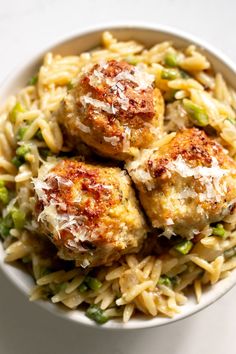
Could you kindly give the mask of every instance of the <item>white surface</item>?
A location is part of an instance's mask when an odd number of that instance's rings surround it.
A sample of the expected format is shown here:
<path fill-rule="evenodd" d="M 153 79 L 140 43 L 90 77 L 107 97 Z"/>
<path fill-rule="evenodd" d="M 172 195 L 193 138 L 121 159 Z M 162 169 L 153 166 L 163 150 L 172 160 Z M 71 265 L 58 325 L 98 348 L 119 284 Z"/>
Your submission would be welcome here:
<path fill-rule="evenodd" d="M 33 354 L 50 353 L 113 354 L 150 353 L 180 354 L 210 353 L 219 354 L 225 352 L 235 352 L 234 337 L 234 320 L 236 313 L 236 306 L 234 302 L 235 289 L 214 305 L 193 317 L 178 323 L 161 328 L 135 332 L 119 333 L 84 328 L 55 317 L 32 304 L 10 284 L 0 272 L 1 291 L 0 296 L 0 354 Z M 31 1 L 10 1 L 4 2 L 0 0 L 0 44 L 2 49 L 0 59 L 0 79 L 4 77 L 16 64 L 20 60 L 30 53 L 53 41 L 54 37 L 88 25 L 112 21 L 113 17 L 116 21 L 135 20 L 157 22 L 178 27 L 191 32 L 207 40 L 230 56 L 236 61 L 235 39 L 233 32 L 236 3 L 232 1 L 210 1 L 202 0 L 194 1 L 186 0 L 144 1 L 86 1 Z"/>

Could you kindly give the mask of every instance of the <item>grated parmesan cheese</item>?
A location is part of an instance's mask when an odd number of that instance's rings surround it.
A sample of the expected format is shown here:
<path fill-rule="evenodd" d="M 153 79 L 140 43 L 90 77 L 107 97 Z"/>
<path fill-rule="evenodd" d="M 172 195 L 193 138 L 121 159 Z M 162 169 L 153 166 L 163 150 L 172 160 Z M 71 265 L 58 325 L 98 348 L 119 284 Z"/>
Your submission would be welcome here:
<path fill-rule="evenodd" d="M 109 143 L 113 146 L 117 146 L 120 141 L 119 137 L 115 136 L 111 137 L 108 137 L 104 136 L 103 139 L 104 137 L 104 141 Z"/>
<path fill-rule="evenodd" d="M 80 101 L 85 108 L 86 106 L 86 105 L 90 104 L 95 107 L 104 111 L 110 114 L 114 114 L 117 112 L 116 108 L 108 103 L 92 98 L 89 94 L 80 97 Z"/>

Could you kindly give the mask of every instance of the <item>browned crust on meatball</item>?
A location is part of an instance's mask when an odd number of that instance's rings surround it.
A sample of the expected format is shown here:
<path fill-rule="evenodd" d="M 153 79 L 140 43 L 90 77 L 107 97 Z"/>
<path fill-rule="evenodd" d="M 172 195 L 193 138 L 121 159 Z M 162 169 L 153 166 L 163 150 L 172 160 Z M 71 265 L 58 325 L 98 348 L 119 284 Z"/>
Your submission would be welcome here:
<path fill-rule="evenodd" d="M 215 141 L 209 138 L 204 131 L 196 128 L 190 129 L 185 129 L 178 132 L 175 137 L 171 140 L 169 144 L 165 145 L 159 149 L 157 157 L 153 160 L 151 158 L 148 162 L 148 164 L 150 171 L 155 178 L 159 177 L 163 177 L 167 170 L 166 166 L 167 166 L 169 162 L 176 160 L 178 156 L 181 156 L 191 167 L 202 166 L 210 167 L 212 164 L 212 157 L 216 158 L 220 167 L 223 168 L 235 168 L 235 164 L 233 160 L 224 152 L 222 146 Z"/>
<path fill-rule="evenodd" d="M 145 84 L 145 77 L 143 87 L 138 85 L 134 78 L 135 67 L 123 61 L 111 60 L 102 65 L 98 64 L 94 65 L 90 70 L 82 75 L 73 89 L 68 93 L 63 102 L 58 117 L 68 136 L 72 136 L 75 146 L 79 139 L 90 146 L 99 154 L 121 160 L 124 160 L 137 154 L 139 148 L 146 148 L 152 146 L 162 125 L 162 120 L 164 113 L 164 100 L 158 88 L 153 89 L 152 84 Z M 106 105 L 107 110 L 97 106 L 94 101 L 100 104 Z M 84 102 L 84 98 L 89 98 L 90 101 Z M 121 75 L 118 81 L 115 79 Z"/>
<path fill-rule="evenodd" d="M 75 221 L 72 225 L 58 231 L 45 221 L 40 221 L 40 228 L 42 233 L 46 234 L 57 247 L 61 258 L 75 260 L 80 266 L 86 258 L 89 262 L 88 266 L 95 266 L 116 260 L 124 253 L 138 251 L 145 236 L 146 230 L 145 222 L 137 203 L 129 178 L 119 168 L 103 167 L 96 165 L 89 165 L 77 160 L 63 160 L 51 169 L 49 175 L 43 180 L 49 188 L 45 188 L 43 191 L 46 197 L 43 199 L 37 199 L 36 206 L 36 216 L 39 217 L 46 207 L 54 204 L 56 208 L 56 213 L 55 217 L 59 219 L 66 215 L 72 216 Z M 121 226 L 123 222 L 126 231 L 122 235 Z M 136 214 L 136 218 L 132 219 L 132 213 Z M 78 201 L 75 201 L 78 192 L 79 197 Z M 131 216 L 129 210 L 131 201 Z M 80 238 L 81 233 L 84 235 Z"/>

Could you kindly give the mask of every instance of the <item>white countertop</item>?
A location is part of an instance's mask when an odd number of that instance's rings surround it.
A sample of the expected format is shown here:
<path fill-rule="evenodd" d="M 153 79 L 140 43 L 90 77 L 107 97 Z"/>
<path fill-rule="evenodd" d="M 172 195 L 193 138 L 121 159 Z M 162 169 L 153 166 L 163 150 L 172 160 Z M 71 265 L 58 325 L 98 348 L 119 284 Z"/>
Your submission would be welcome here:
<path fill-rule="evenodd" d="M 125 333 L 111 332 L 88 328 L 57 318 L 34 304 L 28 302 L 27 298 L 18 291 L 0 271 L 0 354 L 133 354 L 209 354 L 236 353 L 235 336 L 236 301 L 236 287 L 220 300 L 200 313 L 180 322 L 160 328 L 136 331 L 130 331 Z M 0 0 L 0 81 L 21 61 L 31 53 L 37 52 L 46 45 L 52 43 L 55 38 L 90 25 L 124 21 L 137 21 L 157 23 L 178 27 L 204 39 L 220 49 L 236 62 L 235 18 L 236 4 L 234 0 L 123 0 L 26 0 L 22 1 L 12 0 Z"/>

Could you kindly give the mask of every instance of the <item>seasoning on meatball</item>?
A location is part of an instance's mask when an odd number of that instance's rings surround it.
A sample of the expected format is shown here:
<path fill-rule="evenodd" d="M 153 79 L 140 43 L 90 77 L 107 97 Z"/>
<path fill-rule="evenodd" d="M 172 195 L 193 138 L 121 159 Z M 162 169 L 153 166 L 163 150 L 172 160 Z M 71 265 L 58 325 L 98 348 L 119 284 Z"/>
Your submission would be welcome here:
<path fill-rule="evenodd" d="M 131 185 L 131 181 L 126 172 L 118 168 L 105 167 L 98 165 L 86 164 L 77 160 L 68 159 L 44 164 L 40 169 L 38 178 L 33 180 L 37 199 L 36 203 L 35 212 L 40 232 L 48 236 L 58 249 L 58 254 L 62 259 L 75 260 L 77 265 L 93 267 L 109 263 L 120 258 L 124 254 L 131 252 L 138 252 L 146 235 L 146 225 Z"/>
<path fill-rule="evenodd" d="M 162 145 L 156 149 L 144 150 L 139 158 L 127 164 L 128 171 L 139 191 L 141 202 L 154 227 L 159 228 L 163 228 L 165 236 L 170 236 L 174 234 L 180 235 L 184 237 L 191 238 L 210 223 L 216 222 L 222 220 L 231 210 L 236 202 L 236 163 L 232 160 L 218 143 L 212 140 L 201 130 L 194 128 L 180 131 L 177 134 L 173 133 L 166 137 Z"/>
<path fill-rule="evenodd" d="M 58 118 L 66 132 L 71 137 L 75 144 L 80 140 L 96 150 L 97 154 L 121 160 L 128 158 L 136 154 L 140 148 L 146 148 L 152 146 L 159 134 L 163 119 L 164 111 L 164 101 L 159 89 L 153 89 L 154 76 L 146 72 L 143 65 L 133 66 L 123 61 L 110 60 L 110 61 L 94 65 L 94 66 L 80 77 L 78 81 L 66 96 L 59 111 Z"/>

